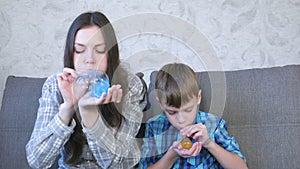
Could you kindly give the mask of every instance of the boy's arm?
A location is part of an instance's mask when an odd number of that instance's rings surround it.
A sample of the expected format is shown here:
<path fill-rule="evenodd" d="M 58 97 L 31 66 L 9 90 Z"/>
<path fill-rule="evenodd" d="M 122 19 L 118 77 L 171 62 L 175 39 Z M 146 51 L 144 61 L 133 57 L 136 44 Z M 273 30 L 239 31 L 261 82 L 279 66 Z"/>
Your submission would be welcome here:
<path fill-rule="evenodd" d="M 156 135 L 159 130 L 160 132 L 160 127 L 161 126 L 157 127 L 158 123 L 160 126 L 161 124 L 162 123 L 148 122 L 146 126 L 144 141 L 142 148 L 142 155 L 139 166 L 139 169 L 154 168 L 171 168 L 177 159 L 177 154 L 174 150 L 174 142 L 173 145 L 168 149 L 167 149 L 166 153 L 160 153 L 164 151 L 158 151 L 158 147 L 161 147 L 159 146 L 157 147 L 155 139 L 155 133 Z"/>
<path fill-rule="evenodd" d="M 234 137 L 231 137 L 228 132 L 226 122 L 222 119 L 221 119 L 214 133 L 215 140 L 213 141 L 209 138 L 203 145 L 218 161 L 224 168 L 239 168 L 237 169 L 247 168 L 246 162 L 246 158 L 245 157 L 241 152 L 238 144 Z"/>
<path fill-rule="evenodd" d="M 234 138 L 230 137 L 226 129 L 226 123 L 223 119 L 217 121 L 219 122 L 213 123 L 211 121 L 205 125 L 201 123 L 185 127 L 180 131 L 183 136 L 191 137 L 196 140 L 205 148 L 209 151 L 220 164 L 223 168 L 227 168 L 231 169 L 235 168 L 240 169 L 247 168 L 245 156 L 241 152 L 238 144 Z M 208 134 L 207 126 L 211 129 L 214 125 L 212 124 L 217 124 L 215 129 L 212 134 Z"/>
<path fill-rule="evenodd" d="M 178 158 L 179 157 L 172 147 L 171 145 L 171 147 L 162 158 L 153 165 L 147 168 L 148 169 L 160 169 L 171 168 L 175 162 Z"/>
<path fill-rule="evenodd" d="M 221 118 L 214 132 L 214 138 L 215 140 L 210 139 L 212 138 L 207 139 L 203 145 L 216 159 L 222 166 L 224 168 L 235 169 L 241 169 L 248 168 L 245 161 L 246 161 L 245 157 L 241 152 L 239 146 L 237 142 L 234 138 L 230 136 L 227 130 L 227 126 L 225 121 Z"/>
<path fill-rule="evenodd" d="M 226 150 L 222 147 L 220 146 L 210 139 L 208 139 L 203 147 L 205 147 L 217 160 L 222 166 L 222 167 L 230 169 L 246 169 L 247 167 L 247 166 L 244 160 L 239 156 Z"/>

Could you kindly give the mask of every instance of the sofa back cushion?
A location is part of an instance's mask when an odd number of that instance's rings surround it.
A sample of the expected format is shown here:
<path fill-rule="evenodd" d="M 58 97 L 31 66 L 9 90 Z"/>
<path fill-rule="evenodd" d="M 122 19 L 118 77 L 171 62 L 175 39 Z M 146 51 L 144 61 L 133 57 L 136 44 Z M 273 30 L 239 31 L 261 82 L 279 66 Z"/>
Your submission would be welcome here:
<path fill-rule="evenodd" d="M 0 168 L 7 169 L 15 169 L 19 168 L 25 169 L 30 168 L 28 164 L 26 159 L 25 146 L 29 139 L 35 123 L 38 106 L 39 103 L 38 100 L 41 95 L 42 86 L 46 78 L 37 78 L 19 77 L 9 76 L 6 81 L 5 87 L 0 114 Z M 55 165 L 54 168 L 58 168 Z"/>
<path fill-rule="evenodd" d="M 284 168 L 295 168 L 299 167 L 300 161 L 300 148 L 299 144 L 300 138 L 300 65 L 291 65 L 289 66 L 268 68 L 244 70 L 220 72 L 197 72 L 199 79 L 199 85 L 202 90 L 202 99 L 199 110 L 208 112 L 216 109 L 211 109 L 213 105 L 223 105 L 223 112 L 213 112 L 227 121 L 228 129 L 229 133 L 236 138 L 242 151 L 246 156 L 249 168 L 253 169 Z M 149 98 L 151 106 L 145 113 L 144 123 L 151 117 L 162 112 L 155 98 L 154 85 L 155 79 L 157 72 L 152 72 L 150 77 L 149 92 Z M 212 102 L 212 97 L 223 97 L 224 91 L 213 87 L 212 83 L 216 84 L 223 84 L 222 80 L 213 77 L 220 77 L 225 77 L 225 105 L 222 99 L 214 99 Z M 212 82 L 212 78 L 217 81 Z"/>

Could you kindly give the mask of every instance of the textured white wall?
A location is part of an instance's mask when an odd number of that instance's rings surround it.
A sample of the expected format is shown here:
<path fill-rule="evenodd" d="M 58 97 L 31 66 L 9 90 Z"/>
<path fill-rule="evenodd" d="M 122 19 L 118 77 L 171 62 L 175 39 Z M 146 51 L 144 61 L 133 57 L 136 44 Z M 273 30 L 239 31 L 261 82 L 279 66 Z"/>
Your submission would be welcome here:
<path fill-rule="evenodd" d="M 0 102 L 2 97 L 5 80 L 8 75 L 43 77 L 62 70 L 63 52 L 67 30 L 74 18 L 82 12 L 98 10 L 106 14 L 113 23 L 120 43 L 121 59 L 127 62 L 132 71 L 145 71 L 147 80 L 150 72 L 169 62 L 176 61 L 184 62 L 190 65 L 196 70 L 231 70 L 279 66 L 294 64 L 300 64 L 300 0 L 188 0 L 162 0 L 156 1 L 130 0 L 114 0 L 110 1 L 98 0 L 68 0 L 64 1 L 58 0 L 47 1 L 29 0 L 0 0 Z"/>

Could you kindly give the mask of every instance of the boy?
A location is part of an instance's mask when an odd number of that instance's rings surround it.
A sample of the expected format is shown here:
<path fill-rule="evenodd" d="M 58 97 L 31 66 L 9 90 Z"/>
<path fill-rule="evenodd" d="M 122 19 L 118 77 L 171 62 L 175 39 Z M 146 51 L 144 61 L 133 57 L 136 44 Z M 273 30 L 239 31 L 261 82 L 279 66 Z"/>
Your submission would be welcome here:
<path fill-rule="evenodd" d="M 232 136 L 231 138 L 226 130 L 225 121 L 212 114 L 199 111 L 198 106 L 201 100 L 201 91 L 198 87 L 198 81 L 195 73 L 191 68 L 186 65 L 178 63 L 164 65 L 157 74 L 155 84 L 155 88 L 157 92 L 157 99 L 164 113 L 154 117 L 149 120 L 146 127 L 144 142 L 142 149 L 142 157 L 140 163 L 140 168 L 181 168 L 239 168 L 237 169 L 247 168 L 245 156 L 242 154 L 236 141 Z M 194 142 L 191 148 L 187 148 L 180 143 L 181 140 L 187 137 Z"/>

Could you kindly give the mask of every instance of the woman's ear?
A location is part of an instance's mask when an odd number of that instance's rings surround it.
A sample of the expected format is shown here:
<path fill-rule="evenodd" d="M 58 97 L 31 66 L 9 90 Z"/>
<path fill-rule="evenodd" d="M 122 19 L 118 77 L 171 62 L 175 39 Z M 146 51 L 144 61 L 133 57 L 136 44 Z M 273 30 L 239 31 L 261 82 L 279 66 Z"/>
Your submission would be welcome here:
<path fill-rule="evenodd" d="M 198 98 L 197 96 L 198 102 L 196 103 L 200 104 L 201 102 L 201 94 L 202 90 L 200 88 L 198 92 Z"/>

